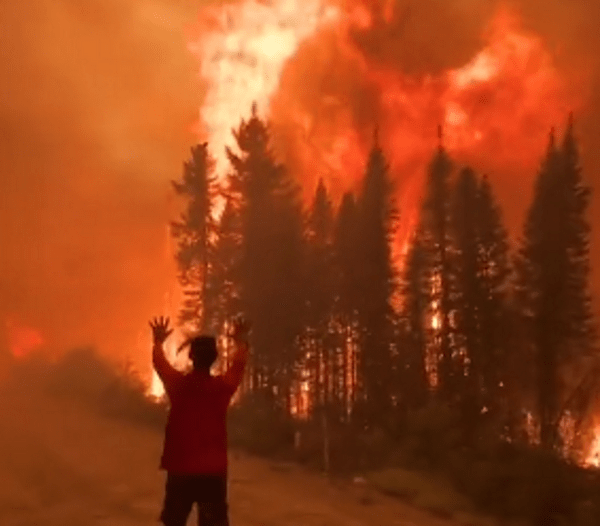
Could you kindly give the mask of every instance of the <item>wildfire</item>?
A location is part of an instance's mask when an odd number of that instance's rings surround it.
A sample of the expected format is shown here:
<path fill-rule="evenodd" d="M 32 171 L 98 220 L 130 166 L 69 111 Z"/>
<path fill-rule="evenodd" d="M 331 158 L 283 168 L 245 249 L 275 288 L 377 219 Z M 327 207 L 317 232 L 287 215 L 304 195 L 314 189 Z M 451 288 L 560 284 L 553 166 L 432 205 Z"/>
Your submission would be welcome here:
<path fill-rule="evenodd" d="M 357 190 L 377 126 L 379 142 L 388 157 L 401 216 L 395 251 L 401 260 L 418 219 L 418 207 L 426 166 L 434 150 L 438 125 L 443 125 L 443 144 L 455 160 L 468 163 L 497 177 L 534 175 L 550 128 L 563 121 L 570 110 L 577 111 L 584 102 L 570 92 L 542 38 L 520 26 L 518 15 L 505 8 L 498 11 L 483 32 L 485 43 L 464 65 L 421 76 L 406 74 L 401 63 L 379 61 L 360 46 L 355 34 L 367 35 L 383 24 L 394 25 L 394 1 L 365 2 L 358 0 L 244 0 L 235 3 L 213 4 L 201 8 L 198 20 L 189 35 L 189 48 L 198 61 L 204 92 L 197 131 L 200 139 L 209 142 L 219 176 L 223 177 L 228 169 L 225 147 L 236 148 L 232 132 L 244 117 L 248 119 L 253 101 L 271 122 L 275 150 L 303 186 L 308 203 L 318 177 L 324 177 L 336 198 L 344 191 Z M 403 45 L 396 36 L 380 45 Z M 442 320 L 434 315 L 431 328 L 438 329 Z"/>
<path fill-rule="evenodd" d="M 432 316 L 431 321 L 431 328 L 436 331 L 441 329 L 442 325 L 442 323 L 441 314 L 437 313 L 436 313 Z"/>
<path fill-rule="evenodd" d="M 596 429 L 595 435 L 590 446 L 585 463 L 586 466 L 589 467 L 600 468 L 600 430 Z"/>
<path fill-rule="evenodd" d="M 518 16 L 506 9 L 499 10 L 485 31 L 486 45 L 464 66 L 417 78 L 403 73 L 402 64 L 382 64 L 359 47 L 355 33 L 368 34 L 378 24 L 394 22 L 393 2 L 375 2 L 380 14 L 376 18 L 372 4 L 358 1 L 320 0 L 248 0 L 236 3 L 203 7 L 190 34 L 190 49 L 198 59 L 205 93 L 200 112 L 198 135 L 209 141 L 221 177 L 227 170 L 225 147 L 235 147 L 232 132 L 243 118 L 248 118 L 253 101 L 272 123 L 274 147 L 304 187 L 307 203 L 317 178 L 324 177 L 337 198 L 343 191 L 354 190 L 363 173 L 376 124 L 379 129 L 379 140 L 389 159 L 402 217 L 395 250 L 400 260 L 418 217 L 418 204 L 426 165 L 433 151 L 438 123 L 444 125 L 444 144 L 455 158 L 500 175 L 534 173 L 549 130 L 581 103 L 570 95 L 542 39 L 520 27 Z"/>
<path fill-rule="evenodd" d="M 217 172 L 222 175 L 226 169 L 225 146 L 234 147 L 234 142 L 231 130 L 237 127 L 241 118 L 248 117 L 253 101 L 261 110 L 268 107 L 271 95 L 277 90 L 282 69 L 289 58 L 296 52 L 298 45 L 322 24 L 336 17 L 336 9 L 332 7 L 326 9 L 320 0 L 282 0 L 270 3 L 251 0 L 241 3 L 205 7 L 201 10 L 198 22 L 192 30 L 192 40 L 189 45 L 190 51 L 196 55 L 200 62 L 200 75 L 207 87 L 204 103 L 200 111 L 201 131 L 208 139 L 217 163 Z"/>
<path fill-rule="evenodd" d="M 151 381 L 148 391 L 148 395 L 156 400 L 160 400 L 165 394 L 165 390 L 163 384 L 155 370 L 152 370 L 152 374 Z"/>

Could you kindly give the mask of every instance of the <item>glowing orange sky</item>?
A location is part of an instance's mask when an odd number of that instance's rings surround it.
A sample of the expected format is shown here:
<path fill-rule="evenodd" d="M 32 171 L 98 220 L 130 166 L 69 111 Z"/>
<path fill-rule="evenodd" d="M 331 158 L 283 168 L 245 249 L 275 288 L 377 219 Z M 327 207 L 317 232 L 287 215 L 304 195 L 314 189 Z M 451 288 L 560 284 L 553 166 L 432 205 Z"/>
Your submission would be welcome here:
<path fill-rule="evenodd" d="M 105 354 L 117 360 L 131 355 L 139 367 L 148 368 L 147 358 L 138 349 L 147 343 L 147 318 L 165 308 L 165 292 L 174 285 L 174 267 L 165 251 L 165 224 L 176 208 L 167 182 L 180 176 L 181 167 L 195 138 L 192 129 L 207 90 L 198 77 L 198 58 L 188 50 L 189 27 L 205 2 L 157 0 L 147 1 L 89 0 L 84 5 L 73 0 L 34 0 L 30 2 L 3 2 L 0 8 L 3 42 L 0 52 L 0 278 L 0 317 L 39 331 L 47 347 L 55 352 L 76 344 L 96 343 Z M 596 188 L 600 171 L 600 78 L 598 66 L 600 39 L 596 30 L 600 3 L 593 1 L 524 0 L 516 3 L 524 16 L 524 28 L 539 35 L 567 82 L 583 67 L 590 70 L 589 97 L 577 120 L 587 177 Z M 465 66 L 484 46 L 482 31 L 495 2 L 424 0 L 418 3 L 399 43 L 380 52 L 381 71 L 389 70 L 389 64 L 401 64 L 406 75 L 435 74 Z M 528 200 L 533 174 L 498 177 L 491 175 L 512 229 L 516 232 Z M 326 42 L 308 40 L 296 59 L 298 68 L 285 70 L 283 81 L 296 87 L 312 45 L 331 51 Z M 600 228 L 600 207 L 596 200 L 591 211 L 594 228 Z M 592 242 L 594 269 L 600 261 L 600 244 Z M 310 101 L 300 94 L 294 107 L 305 110 Z M 594 270 L 594 289 L 598 297 L 600 278 Z M 377 39 L 373 34 L 364 46 L 376 47 Z M 435 146 L 435 128 L 431 131 L 431 148 Z M 520 199 L 510 199 L 515 192 L 523 194 Z M 568 88 L 582 87 L 573 80 Z"/>

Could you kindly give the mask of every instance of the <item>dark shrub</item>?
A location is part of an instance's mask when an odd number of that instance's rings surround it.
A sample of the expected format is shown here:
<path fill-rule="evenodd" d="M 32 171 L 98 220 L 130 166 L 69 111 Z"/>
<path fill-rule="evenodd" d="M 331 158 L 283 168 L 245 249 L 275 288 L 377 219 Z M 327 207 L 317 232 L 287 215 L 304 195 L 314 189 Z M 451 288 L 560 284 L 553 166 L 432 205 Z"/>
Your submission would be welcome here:
<path fill-rule="evenodd" d="M 292 419 L 280 408 L 274 402 L 272 398 L 260 393 L 245 395 L 239 403 L 230 409 L 229 416 L 229 440 L 232 445 L 246 450 L 251 453 L 261 455 L 278 456 L 289 456 L 293 448 L 295 431 Z"/>

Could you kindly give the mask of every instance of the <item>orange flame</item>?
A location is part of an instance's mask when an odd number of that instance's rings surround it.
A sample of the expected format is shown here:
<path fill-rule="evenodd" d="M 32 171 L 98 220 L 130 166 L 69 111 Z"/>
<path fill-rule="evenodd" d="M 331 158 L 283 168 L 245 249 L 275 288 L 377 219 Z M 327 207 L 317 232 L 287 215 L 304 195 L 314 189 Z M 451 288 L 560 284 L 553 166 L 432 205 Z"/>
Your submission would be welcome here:
<path fill-rule="evenodd" d="M 152 398 L 159 400 L 165 395 L 165 389 L 163 384 L 155 370 L 153 368 L 150 385 L 148 389 L 148 395 Z"/>
<path fill-rule="evenodd" d="M 231 130 L 237 127 L 241 118 L 249 117 L 252 103 L 256 102 L 261 111 L 268 107 L 271 95 L 277 90 L 281 71 L 286 62 L 297 50 L 299 43 L 315 31 L 319 25 L 337 16 L 334 8 L 325 9 L 320 0 L 280 0 L 269 5 L 257 0 L 249 0 L 244 3 L 240 3 L 206 7 L 202 9 L 197 23 L 191 31 L 190 51 L 197 56 L 200 62 L 200 76 L 208 87 L 204 104 L 200 111 L 201 132 L 209 141 L 219 175 L 225 172 L 227 160 L 224 149 L 235 145 Z"/>
<path fill-rule="evenodd" d="M 373 62 L 357 45 L 352 35 L 357 31 L 369 31 L 375 21 L 366 3 L 334 0 L 248 0 L 238 3 L 202 8 L 198 22 L 191 32 L 189 48 L 199 60 L 201 76 L 207 89 L 200 113 L 199 134 L 210 143 L 219 174 L 223 175 L 228 167 L 224 147 L 235 147 L 232 132 L 243 118 L 247 118 L 253 101 L 272 123 L 275 150 L 304 185 L 307 202 L 318 177 L 324 177 L 337 198 L 343 191 L 355 190 L 363 174 L 376 123 L 379 128 L 379 140 L 388 157 L 396 185 L 396 200 L 403 215 L 398 234 L 397 255 L 402 256 L 418 217 L 418 204 L 426 165 L 435 146 L 437 125 L 444 125 L 444 145 L 459 162 L 469 162 L 482 171 L 491 170 L 502 175 L 534 173 L 551 127 L 564 120 L 569 111 L 578 109 L 581 103 L 569 93 L 542 39 L 520 27 L 518 16 L 505 8 L 498 11 L 484 34 L 487 44 L 464 66 L 421 78 L 404 75 L 401 65 L 391 66 Z M 393 2 L 380 3 L 384 21 L 393 18 Z"/>
<path fill-rule="evenodd" d="M 589 449 L 584 463 L 586 467 L 600 468 L 600 430 L 596 428 L 596 432 Z"/>
<path fill-rule="evenodd" d="M 519 17 L 508 9 L 499 9 L 484 32 L 485 44 L 465 65 L 421 77 L 405 74 L 401 64 L 385 64 L 370 57 L 356 44 L 355 32 L 370 32 L 376 21 L 369 6 L 378 4 L 385 24 L 394 18 L 394 1 L 366 2 L 347 0 L 243 0 L 239 3 L 203 7 L 190 37 L 190 49 L 197 58 L 206 92 L 200 112 L 199 135 L 210 143 L 221 177 L 227 170 L 226 146 L 236 148 L 231 130 L 237 128 L 241 119 L 249 116 L 252 103 L 256 100 L 260 112 L 271 120 L 274 148 L 303 186 L 307 203 L 318 178 L 323 177 L 336 197 L 359 186 L 377 125 L 379 141 L 388 158 L 401 216 L 395 251 L 401 260 L 419 216 L 418 210 L 426 167 L 436 145 L 436 128 L 441 124 L 444 130 L 443 143 L 454 159 L 499 177 L 534 175 L 550 129 L 584 104 L 583 95 L 571 93 L 542 38 L 520 26 Z"/>

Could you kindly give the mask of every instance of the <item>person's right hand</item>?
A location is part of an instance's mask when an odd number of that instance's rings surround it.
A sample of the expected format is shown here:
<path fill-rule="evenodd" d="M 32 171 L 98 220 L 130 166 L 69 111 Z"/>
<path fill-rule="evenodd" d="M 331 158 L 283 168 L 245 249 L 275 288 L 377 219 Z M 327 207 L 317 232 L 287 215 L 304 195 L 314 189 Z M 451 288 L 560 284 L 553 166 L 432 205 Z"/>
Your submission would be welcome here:
<path fill-rule="evenodd" d="M 157 317 L 150 321 L 150 326 L 152 330 L 153 336 L 153 340 L 155 345 L 162 345 L 169 336 L 174 330 L 169 328 L 169 317 L 165 318 L 161 316 L 162 317 Z"/>

